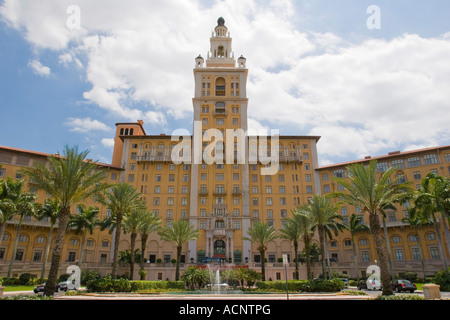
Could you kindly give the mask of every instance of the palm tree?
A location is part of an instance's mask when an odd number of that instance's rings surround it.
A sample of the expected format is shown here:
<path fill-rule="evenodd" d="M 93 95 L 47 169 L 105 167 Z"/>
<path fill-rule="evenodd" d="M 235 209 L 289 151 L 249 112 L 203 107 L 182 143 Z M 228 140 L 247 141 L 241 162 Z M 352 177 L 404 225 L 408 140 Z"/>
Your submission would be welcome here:
<path fill-rule="evenodd" d="M 265 281 L 265 254 L 267 250 L 267 246 L 269 242 L 274 241 L 278 236 L 275 231 L 274 227 L 268 224 L 264 224 L 257 221 L 252 227 L 247 230 L 248 237 L 243 237 L 244 240 L 248 240 L 255 243 L 260 254 L 261 260 L 261 265 L 262 281 Z"/>
<path fill-rule="evenodd" d="M 353 253 L 355 267 L 355 271 L 357 279 L 358 281 L 359 279 L 358 264 L 357 244 L 355 241 L 355 234 L 359 232 L 366 232 L 370 231 L 370 230 L 369 226 L 363 223 L 362 224 L 363 218 L 362 216 L 357 216 L 356 214 L 352 214 L 349 221 L 348 228 L 351 234 L 351 237 Z"/>
<path fill-rule="evenodd" d="M 175 245 L 177 250 L 176 267 L 176 271 L 175 280 L 178 281 L 180 276 L 179 272 L 181 252 L 183 244 L 188 241 L 198 238 L 199 234 L 198 230 L 192 225 L 190 225 L 188 221 L 184 220 L 177 220 L 173 221 L 172 225 L 162 227 L 158 233 L 162 240 L 170 241 Z"/>
<path fill-rule="evenodd" d="M 0 180 L 0 246 L 4 235 L 4 233 L 6 226 L 6 222 L 13 218 L 14 214 L 14 205 L 12 201 L 9 197 L 8 180 L 12 179 L 8 179 L 6 180 Z"/>
<path fill-rule="evenodd" d="M 298 226 L 294 217 L 290 217 L 284 223 L 282 228 L 279 232 L 280 238 L 283 238 L 293 242 L 294 248 L 295 275 L 295 279 L 299 280 L 299 276 L 298 255 L 299 257 L 298 250 L 299 245 L 298 242 L 299 240 L 302 235 L 300 228 Z"/>
<path fill-rule="evenodd" d="M 48 166 L 39 162 L 35 162 L 33 167 L 25 168 L 24 172 L 38 189 L 41 189 L 52 195 L 54 199 L 58 201 L 61 207 L 58 219 L 58 231 L 53 249 L 50 269 L 48 279 L 44 291 L 45 295 L 49 296 L 54 295 L 61 256 L 64 243 L 66 228 L 71 212 L 71 206 L 99 193 L 109 185 L 102 182 L 106 177 L 106 171 L 99 168 L 97 164 L 90 160 L 85 159 L 90 151 L 78 151 L 78 146 L 72 147 L 65 146 L 63 156 L 55 155 L 48 156 Z"/>
<path fill-rule="evenodd" d="M 445 270 L 448 266 L 441 233 L 439 230 L 439 223 L 436 218 L 436 214 L 440 212 L 442 214 L 444 230 L 447 244 L 447 248 L 450 248 L 450 236 L 447 225 L 448 215 L 450 208 L 450 179 L 441 176 L 437 176 L 433 173 L 429 173 L 423 180 L 417 192 L 415 193 L 414 198 L 415 208 L 420 211 L 423 217 L 428 218 L 432 220 L 435 228 L 444 265 Z"/>
<path fill-rule="evenodd" d="M 56 199 L 50 200 L 52 199 L 46 199 L 43 206 L 38 210 L 37 215 L 37 220 L 42 220 L 48 218 L 50 223 L 50 227 L 48 237 L 46 243 L 46 247 L 44 255 L 42 268 L 41 272 L 40 281 L 43 282 L 46 264 L 50 250 L 50 246 L 52 241 L 52 236 L 55 224 L 56 224 L 59 214 L 61 208 L 60 205 Z"/>
<path fill-rule="evenodd" d="M 140 267 L 142 271 L 144 268 L 144 255 L 146 246 L 146 242 L 148 238 L 149 233 L 157 230 L 160 221 L 158 217 L 154 215 L 153 211 L 148 211 L 143 209 L 132 211 L 130 215 L 124 217 L 123 224 L 123 228 L 125 232 L 130 232 L 130 252 L 135 252 L 135 245 L 138 234 L 141 234 L 141 244 Z M 134 268 L 134 260 L 131 260 L 130 265 L 130 279 L 133 280 Z"/>
<path fill-rule="evenodd" d="M 99 208 L 95 206 L 90 206 L 87 208 L 82 204 L 78 204 L 78 214 L 72 215 L 69 220 L 67 227 L 69 229 L 74 229 L 75 234 L 82 234 L 82 241 L 80 251 L 79 265 L 80 269 L 82 268 L 83 258 L 85 254 L 85 247 L 86 235 L 88 231 L 92 234 L 95 228 L 100 222 L 97 217 L 99 212 Z"/>
<path fill-rule="evenodd" d="M 308 210 L 306 210 L 307 205 L 303 205 L 298 207 L 293 210 L 293 216 L 294 222 L 297 226 L 300 231 L 302 239 L 304 243 L 305 257 L 307 269 L 307 279 L 312 279 L 311 264 L 311 241 L 313 237 L 315 232 L 316 226 L 314 222 L 314 218 L 311 215 Z"/>
<path fill-rule="evenodd" d="M 118 256 L 122 221 L 124 216 L 128 215 L 135 210 L 142 208 L 144 204 L 140 199 L 141 195 L 134 187 L 127 183 L 119 183 L 112 186 L 109 191 L 103 194 L 97 200 L 111 210 L 111 215 L 115 223 L 115 231 L 114 248 L 112 268 L 112 276 L 114 279 L 117 275 Z"/>
<path fill-rule="evenodd" d="M 378 259 L 380 264 L 381 280 L 383 287 L 383 295 L 392 295 L 393 293 L 390 283 L 390 276 L 387 259 L 386 252 L 384 248 L 380 222 L 380 216 L 386 208 L 391 207 L 394 203 L 399 202 L 408 194 L 412 191 L 408 183 L 399 183 L 400 176 L 392 178 L 397 168 L 392 167 L 385 171 L 377 179 L 377 164 L 376 160 L 371 160 L 367 166 L 360 164 L 354 164 L 347 167 L 349 173 L 348 179 L 342 178 L 333 178 L 348 192 L 334 192 L 333 196 L 341 198 L 348 204 L 361 207 L 362 211 L 369 213 L 370 228 L 374 238 Z"/>
<path fill-rule="evenodd" d="M 327 258 L 327 249 L 328 247 L 326 237 L 327 233 L 331 237 L 330 230 L 341 230 L 346 227 L 337 221 L 336 220 L 342 218 L 338 213 L 337 215 L 338 208 L 336 205 L 332 204 L 331 200 L 327 197 L 320 195 L 314 195 L 309 201 L 308 205 L 300 209 L 300 212 L 307 212 L 312 218 L 314 223 L 317 227 L 319 237 L 320 249 L 322 253 L 322 271 L 324 276 L 327 275 L 326 271 L 326 267 L 325 263 Z M 328 273 L 328 279 L 330 276 Z"/>
<path fill-rule="evenodd" d="M 145 260 L 144 262 L 147 241 L 150 233 L 158 230 L 159 226 L 161 222 L 160 218 L 152 211 L 143 210 L 142 213 L 143 217 L 141 218 L 141 222 L 139 226 L 138 231 L 141 237 L 141 249 L 140 270 L 141 280 L 144 280 L 144 275 L 142 271 L 144 270 L 144 266 Z"/>
<path fill-rule="evenodd" d="M 423 275 L 424 279 L 426 276 L 426 272 L 424 259 L 422 250 L 421 241 L 418 231 L 418 230 L 421 226 L 426 225 L 432 224 L 432 222 L 427 218 L 422 216 L 416 208 L 410 208 L 408 209 L 409 217 L 402 218 L 402 221 L 409 224 L 411 228 L 413 228 L 415 232 L 415 237 L 418 243 L 419 250 L 421 263 L 422 267 Z"/>
<path fill-rule="evenodd" d="M 8 209 L 12 217 L 13 216 L 18 215 L 20 216 L 17 228 L 17 236 L 16 236 L 12 254 L 7 274 L 7 278 L 10 278 L 14 261 L 17 251 L 18 243 L 20 236 L 21 229 L 23 220 L 25 216 L 34 216 L 36 212 L 36 207 L 34 203 L 35 199 L 37 198 L 35 194 L 30 192 L 24 192 L 23 188 L 25 184 L 25 180 L 15 181 L 9 177 L 3 184 L 2 186 L 5 198 L 9 200 L 8 205 Z"/>

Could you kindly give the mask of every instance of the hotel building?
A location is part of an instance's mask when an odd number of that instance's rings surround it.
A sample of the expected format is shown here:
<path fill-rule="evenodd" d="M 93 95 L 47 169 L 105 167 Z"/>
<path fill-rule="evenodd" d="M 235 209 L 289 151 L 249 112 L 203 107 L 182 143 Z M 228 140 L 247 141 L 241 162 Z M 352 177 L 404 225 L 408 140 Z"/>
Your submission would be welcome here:
<path fill-rule="evenodd" d="M 192 134 L 189 130 L 171 135 L 146 133 L 142 120 L 132 123 L 117 123 L 112 163 L 98 165 L 109 169 L 108 181 L 112 183 L 120 181 L 130 183 L 140 192 L 149 210 L 153 210 L 161 219 L 163 224 L 170 226 L 174 220 L 184 219 L 199 230 L 200 236 L 184 245 L 181 256 L 182 270 L 191 264 L 202 264 L 205 258 L 220 258 L 232 265 L 244 265 L 259 271 L 260 255 L 255 245 L 245 239 L 248 229 L 256 222 L 272 224 L 276 230 L 281 229 L 285 220 L 296 206 L 307 203 L 308 199 L 317 193 L 327 194 L 340 188 L 331 180 L 334 176 L 345 177 L 347 163 L 319 167 L 317 152 L 318 136 L 285 136 L 270 132 L 268 136 L 248 134 L 247 113 L 250 107 L 246 89 L 248 71 L 245 57 L 235 58 L 232 48 L 232 39 L 223 19 L 219 18 L 210 39 L 210 49 L 205 59 L 200 55 L 195 59 Z M 29 272 L 39 274 L 43 250 L 50 224 L 32 218 L 25 222 L 20 236 L 16 234 L 17 222 L 13 220 L 7 222 L 5 235 L 0 245 L 0 276 L 5 276 L 10 259 L 14 259 L 14 275 Z M 396 153 L 374 158 L 378 160 L 380 172 L 390 166 L 398 167 L 397 174 L 417 184 L 431 169 L 444 176 L 450 176 L 450 146 L 430 149 Z M 411 270 L 420 271 L 420 261 L 417 269 L 417 243 L 413 241 L 411 228 L 401 221 L 408 204 L 404 204 L 388 214 L 386 224 L 396 273 Z M 148 261 L 146 268 L 148 280 L 174 279 L 175 267 L 170 261 L 176 257 L 176 249 L 172 243 L 162 240 L 155 232 L 149 236 L 145 254 Z M 97 269 L 103 274 L 110 273 L 112 257 L 112 235 L 106 231 L 95 230 L 88 238 L 87 252 L 83 260 L 83 269 Z M 22 178 L 19 168 L 30 165 L 35 161 L 44 161 L 48 155 L 37 152 L 0 147 L 1 177 Z M 290 262 L 288 279 L 292 279 L 294 271 L 293 257 L 295 256 L 292 244 L 288 240 L 278 239 L 268 244 L 267 255 L 266 279 L 284 279 L 284 267 L 279 260 L 287 253 Z M 346 231 L 328 242 L 333 269 L 354 277 L 351 235 Z M 358 243 L 359 275 L 364 275 L 365 269 L 377 258 L 371 234 L 358 234 L 355 239 Z M 433 227 L 424 227 L 420 231 L 426 242 L 425 258 L 430 261 L 430 271 L 442 269 Z M 71 233 L 67 236 L 61 272 L 70 264 L 76 263 L 80 254 L 81 236 Z M 362 215 L 357 208 L 342 206 L 340 210 L 344 220 L 354 213 Z M 129 234 L 122 234 L 119 251 L 130 250 Z M 12 258 L 13 243 L 16 236 L 20 237 L 18 254 Z M 100 209 L 100 218 L 108 216 L 108 209 L 96 204 Z M 49 196 L 36 189 L 40 203 Z M 300 278 L 306 278 L 306 266 L 300 266 Z M 314 269 L 315 276 L 322 272 L 318 262 Z M 127 273 L 129 267 L 122 267 L 118 272 Z M 369 158 L 354 162 L 368 162 Z M 300 241 L 300 252 L 304 244 Z"/>

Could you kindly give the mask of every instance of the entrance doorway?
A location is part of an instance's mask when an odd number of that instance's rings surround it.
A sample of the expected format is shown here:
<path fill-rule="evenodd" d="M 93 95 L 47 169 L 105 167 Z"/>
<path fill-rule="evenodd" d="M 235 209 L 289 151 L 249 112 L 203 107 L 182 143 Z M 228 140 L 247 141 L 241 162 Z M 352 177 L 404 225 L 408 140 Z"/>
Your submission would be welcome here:
<path fill-rule="evenodd" d="M 220 257 L 225 258 L 225 251 L 226 253 L 225 243 L 224 241 L 219 239 L 214 242 L 214 254 L 215 258 L 216 256 Z"/>

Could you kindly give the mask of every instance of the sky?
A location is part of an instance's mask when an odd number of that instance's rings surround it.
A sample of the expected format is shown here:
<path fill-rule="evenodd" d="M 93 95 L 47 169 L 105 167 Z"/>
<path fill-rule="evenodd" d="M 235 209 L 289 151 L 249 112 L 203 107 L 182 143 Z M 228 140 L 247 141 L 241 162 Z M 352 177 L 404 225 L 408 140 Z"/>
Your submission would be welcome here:
<path fill-rule="evenodd" d="M 194 83 L 193 69 L 197 55 L 207 56 L 210 37 L 219 17 L 223 17 L 233 39 L 233 49 L 235 57 L 246 56 L 249 72 L 247 85 L 249 129 L 277 129 L 281 135 L 317 135 L 321 137 L 317 146 L 320 166 L 389 153 L 450 144 L 450 2 L 446 0 L 323 0 L 271 1 L 241 0 L 219 1 L 193 0 L 127 0 L 1 0 L 0 7 L 0 145 L 50 153 L 61 152 L 66 144 L 90 151 L 89 158 L 106 163 L 111 163 L 115 123 L 143 121 L 147 134 L 170 134 L 177 129 L 186 129 L 192 132 Z"/>

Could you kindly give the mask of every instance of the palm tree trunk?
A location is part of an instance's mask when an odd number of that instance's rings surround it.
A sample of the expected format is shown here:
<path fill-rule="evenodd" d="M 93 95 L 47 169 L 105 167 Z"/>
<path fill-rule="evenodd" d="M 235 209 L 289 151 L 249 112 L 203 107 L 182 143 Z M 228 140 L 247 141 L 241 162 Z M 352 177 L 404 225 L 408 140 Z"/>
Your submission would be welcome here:
<path fill-rule="evenodd" d="M 62 207 L 59 215 L 58 232 L 55 240 L 55 244 L 53 249 L 49 274 L 44 291 L 45 296 L 53 296 L 56 288 L 56 283 L 62 251 L 64 243 L 65 234 L 67 225 L 70 215 L 70 206 L 65 206 L 67 207 Z"/>
<path fill-rule="evenodd" d="M 353 251 L 354 263 L 355 266 L 356 278 L 358 282 L 359 280 L 358 261 L 358 260 L 356 244 L 354 240 L 354 235 L 352 232 L 351 237 Z"/>
<path fill-rule="evenodd" d="M 129 275 L 130 280 L 133 280 L 134 270 L 135 255 L 134 253 L 135 249 L 135 245 L 137 236 L 137 233 L 131 233 L 131 237 L 130 256 L 130 277 Z"/>
<path fill-rule="evenodd" d="M 6 228 L 6 222 L 5 222 L 1 224 L 0 225 L 0 246 L 2 241 L 4 234 L 4 232 Z"/>
<path fill-rule="evenodd" d="M 444 214 L 443 212 L 442 216 L 444 230 L 444 234 L 446 241 L 447 246 L 447 250 L 450 250 L 450 234 L 448 226 L 447 225 L 448 215 L 444 210 Z M 444 257 L 446 257 L 445 251 L 444 253 Z M 449 251 L 446 253 L 450 253 Z"/>
<path fill-rule="evenodd" d="M 114 244 L 114 253 L 112 267 L 112 277 L 113 279 L 117 277 L 117 269 L 118 261 L 119 245 L 120 241 L 121 231 L 122 213 L 118 213 L 116 219 L 116 230 Z"/>
<path fill-rule="evenodd" d="M 294 254 L 295 270 L 295 279 L 299 280 L 299 273 L 298 256 L 298 241 L 294 241 L 294 248 L 295 256 Z"/>
<path fill-rule="evenodd" d="M 45 271 L 46 263 L 47 262 L 50 249 L 51 242 L 54 225 L 52 224 L 50 228 L 50 229 L 47 241 L 46 246 L 44 257 L 43 264 L 41 272 L 40 281 L 41 283 L 44 282 Z"/>
<path fill-rule="evenodd" d="M 304 237 L 305 249 L 306 260 L 307 272 L 307 278 L 309 281 L 312 277 L 311 276 L 311 263 L 310 258 L 311 260 L 310 253 L 310 245 L 309 236 L 305 235 Z"/>
<path fill-rule="evenodd" d="M 144 269 L 144 256 L 146 248 L 146 244 L 148 237 L 148 235 L 146 234 L 141 234 L 141 249 L 140 266 L 140 270 L 143 271 Z M 140 280 L 144 280 L 144 276 L 142 272 L 141 271 Z"/>
<path fill-rule="evenodd" d="M 381 280 L 383 287 L 383 295 L 392 295 L 393 291 L 390 282 L 390 276 L 386 254 L 383 243 L 383 239 L 381 235 L 381 229 L 379 215 L 376 213 L 370 213 L 369 216 L 370 228 L 371 228 L 376 247 L 377 254 L 379 262 L 381 275 Z"/>
<path fill-rule="evenodd" d="M 179 271 L 180 267 L 180 263 L 181 255 L 182 246 L 177 246 L 177 253 L 176 268 L 175 281 L 178 281 L 180 277 L 180 273 Z"/>
<path fill-rule="evenodd" d="M 387 227 L 384 216 L 383 217 L 383 228 L 386 241 L 387 255 L 388 260 L 390 269 L 391 277 L 392 279 L 396 278 L 394 276 L 393 263 L 391 257 L 391 253 L 390 244 L 388 236 Z"/>
<path fill-rule="evenodd" d="M 421 261 L 422 268 L 423 272 L 423 277 L 425 280 L 426 275 L 425 264 L 423 255 L 422 250 L 421 242 L 420 237 L 418 233 L 417 229 L 415 229 L 416 233 L 416 235 L 418 243 L 419 250 Z"/>
<path fill-rule="evenodd" d="M 445 252 L 443 247 L 443 243 L 441 235 L 439 228 L 439 222 L 437 221 L 435 216 L 433 214 L 433 221 L 435 229 L 438 239 L 438 243 L 440 251 L 442 258 L 441 258 L 443 262 L 444 266 L 444 270 L 446 270 L 448 266 L 447 264 Z"/>
<path fill-rule="evenodd" d="M 318 229 L 320 244 L 320 248 L 322 257 L 321 261 L 322 267 L 322 274 L 325 280 L 326 279 L 328 278 L 326 271 L 325 260 L 325 256 L 324 239 L 324 235 L 323 226 L 319 224 Z"/>
<path fill-rule="evenodd" d="M 85 254 L 85 244 L 86 234 L 87 230 L 85 229 L 83 232 L 82 238 L 82 242 L 80 250 L 80 254 L 79 265 L 80 270 L 81 270 L 83 261 L 83 257 Z"/>
<path fill-rule="evenodd" d="M 265 281 L 265 250 L 260 250 L 261 260 L 261 269 L 262 277 L 262 281 Z"/>
<path fill-rule="evenodd" d="M 17 250 L 19 238 L 20 236 L 21 227 L 23 219 L 23 215 L 21 215 L 18 226 L 17 233 L 14 244 L 13 251 L 10 262 L 8 270 L 7 277 L 9 279 L 11 275 L 13 265 Z"/>

